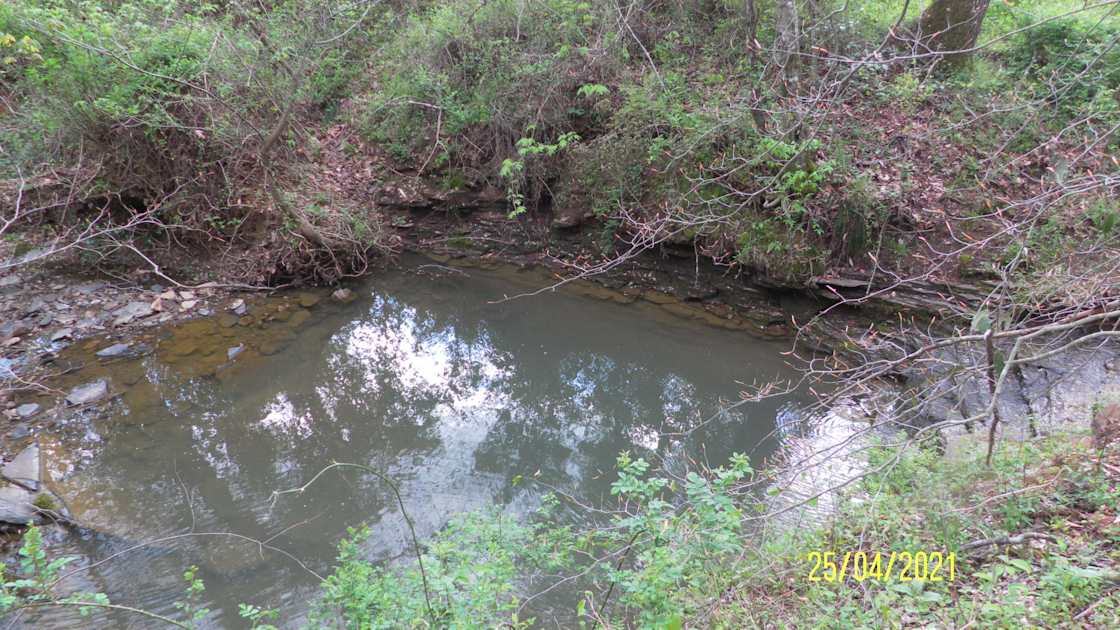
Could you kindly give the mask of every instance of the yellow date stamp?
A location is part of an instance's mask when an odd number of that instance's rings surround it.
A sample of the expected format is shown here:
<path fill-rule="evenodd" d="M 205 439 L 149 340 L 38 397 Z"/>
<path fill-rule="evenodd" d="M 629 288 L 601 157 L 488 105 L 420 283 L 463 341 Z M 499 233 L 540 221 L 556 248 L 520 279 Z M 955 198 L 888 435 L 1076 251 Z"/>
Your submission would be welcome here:
<path fill-rule="evenodd" d="M 901 582 L 921 581 L 934 582 L 955 582 L 956 554 L 937 551 L 897 552 L 879 552 L 849 551 L 840 553 L 812 551 L 804 555 L 810 567 L 806 578 L 811 582 L 841 583 L 848 579 L 860 582 L 871 580 L 882 582 L 896 581 Z"/>

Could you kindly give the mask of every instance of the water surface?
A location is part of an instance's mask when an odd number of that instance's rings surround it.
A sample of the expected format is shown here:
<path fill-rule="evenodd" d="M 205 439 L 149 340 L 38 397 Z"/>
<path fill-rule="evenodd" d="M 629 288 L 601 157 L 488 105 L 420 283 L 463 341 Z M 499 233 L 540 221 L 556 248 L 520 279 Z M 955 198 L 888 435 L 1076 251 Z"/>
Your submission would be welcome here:
<path fill-rule="evenodd" d="M 370 556 L 391 562 L 409 553 L 402 516 L 388 488 L 374 476 L 329 472 L 305 493 L 272 499 L 272 492 L 301 486 L 332 461 L 356 462 L 381 469 L 397 481 L 421 538 L 438 530 L 457 512 L 495 506 L 519 517 L 532 513 L 544 491 L 539 484 L 513 484 L 516 476 L 533 476 L 593 503 L 608 501 L 616 455 L 625 450 L 674 466 L 723 463 L 732 452 L 748 452 L 758 461 L 772 451 L 774 425 L 795 416 L 804 399 L 795 395 L 720 410 L 738 399 L 744 383 L 795 376 L 779 355 L 788 345 L 693 323 L 646 308 L 556 292 L 501 303 L 501 297 L 522 292 L 531 281 L 511 272 L 433 272 L 423 261 L 409 261 L 399 270 L 383 273 L 354 289 L 356 300 L 343 306 L 327 298 L 305 310 L 290 300 L 263 324 L 274 303 L 256 304 L 254 316 L 236 323 L 228 317 L 192 323 L 167 333 L 151 355 L 135 361 L 95 366 L 121 395 L 105 417 L 73 419 L 63 440 L 43 446 L 55 487 L 89 532 L 56 540 L 53 552 L 77 555 L 85 565 L 144 541 L 179 536 L 117 557 L 69 581 L 71 586 L 107 592 L 114 601 L 170 614 L 183 589 L 182 570 L 192 564 L 199 566 L 213 627 L 243 627 L 236 615 L 239 601 L 282 610 L 285 620 L 299 619 L 316 590 L 316 574 L 329 573 L 337 542 L 351 525 L 371 524 Z M 93 627 L 147 627 L 141 619 L 105 615 L 76 623 Z M 23 617 L 25 627 L 74 627 L 75 617 Z M 226 536 L 195 535 L 222 531 L 265 540 L 291 557 Z M 228 348 L 245 349 L 230 362 Z"/>

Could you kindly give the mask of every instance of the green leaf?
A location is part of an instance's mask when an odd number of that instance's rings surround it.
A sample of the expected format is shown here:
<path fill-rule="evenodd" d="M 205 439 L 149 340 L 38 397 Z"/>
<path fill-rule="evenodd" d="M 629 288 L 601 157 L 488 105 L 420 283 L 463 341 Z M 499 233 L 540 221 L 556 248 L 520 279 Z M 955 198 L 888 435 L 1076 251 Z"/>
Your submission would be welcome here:
<path fill-rule="evenodd" d="M 989 312 L 985 309 L 979 309 L 974 315 L 971 324 L 971 330 L 973 333 L 980 334 L 985 333 L 991 329 L 991 318 Z"/>

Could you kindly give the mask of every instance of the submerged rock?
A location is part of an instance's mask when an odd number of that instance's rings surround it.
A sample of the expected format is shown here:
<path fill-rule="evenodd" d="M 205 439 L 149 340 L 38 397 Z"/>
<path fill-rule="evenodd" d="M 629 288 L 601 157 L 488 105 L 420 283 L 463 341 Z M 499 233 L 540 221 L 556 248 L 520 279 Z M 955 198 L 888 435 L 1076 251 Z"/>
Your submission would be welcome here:
<path fill-rule="evenodd" d="M 351 301 L 353 298 L 353 293 L 350 289 L 344 288 L 340 288 L 332 293 L 332 297 L 337 301 L 345 303 Z"/>
<path fill-rule="evenodd" d="M 95 353 L 99 358 L 115 358 L 123 356 L 127 354 L 131 347 L 131 343 L 117 343 L 100 350 Z"/>
<path fill-rule="evenodd" d="M 244 344 L 233 347 L 227 349 L 227 359 L 231 361 L 244 351 Z"/>
<path fill-rule="evenodd" d="M 33 403 L 27 403 L 16 407 L 16 414 L 20 419 L 24 419 L 32 417 L 40 411 L 41 407 L 39 404 Z"/>
<path fill-rule="evenodd" d="M 309 308 L 317 304 L 320 300 L 319 296 L 309 293 L 301 293 L 298 297 L 299 305 L 305 308 Z"/>
<path fill-rule="evenodd" d="M 66 397 L 66 402 L 71 405 L 81 405 L 97 401 L 108 395 L 108 386 L 106 380 L 100 380 L 74 387 Z"/>
<path fill-rule="evenodd" d="M 50 339 L 52 342 L 56 342 L 67 339 L 72 337 L 73 333 L 73 328 L 63 328 L 52 335 Z"/>

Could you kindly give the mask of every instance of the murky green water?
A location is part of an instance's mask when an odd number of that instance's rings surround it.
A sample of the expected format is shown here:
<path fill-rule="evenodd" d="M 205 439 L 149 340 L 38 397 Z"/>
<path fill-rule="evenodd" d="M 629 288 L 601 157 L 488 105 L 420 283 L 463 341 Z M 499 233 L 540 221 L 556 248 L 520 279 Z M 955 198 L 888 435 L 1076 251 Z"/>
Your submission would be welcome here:
<path fill-rule="evenodd" d="M 239 627 L 238 602 L 280 608 L 286 619 L 297 619 L 317 589 L 313 572 L 327 574 L 346 526 L 371 523 L 370 555 L 390 561 L 407 553 L 404 523 L 387 487 L 371 476 L 330 473 L 305 494 L 269 501 L 272 492 L 302 485 L 330 461 L 360 462 L 383 470 L 397 480 L 421 537 L 432 534 L 457 512 L 496 505 L 518 516 L 532 512 L 540 499 L 540 485 L 510 483 L 515 476 L 534 476 L 593 502 L 607 499 L 616 454 L 627 449 L 678 467 L 688 458 L 717 465 L 737 450 L 762 458 L 775 447 L 769 435 L 777 422 L 797 415 L 800 398 L 777 398 L 720 413 L 721 405 L 738 400 L 744 382 L 792 376 L 779 354 L 787 345 L 669 317 L 653 306 L 625 305 L 559 292 L 497 304 L 492 301 L 525 290 L 524 280 L 505 272 L 416 274 L 414 261 L 354 288 L 356 299 L 345 306 L 326 299 L 306 310 L 289 300 L 257 305 L 251 319 L 193 322 L 155 344 L 155 352 L 140 360 L 93 367 L 75 379 L 106 375 L 120 396 L 106 418 L 75 418 L 67 427 L 68 438 L 43 447 L 55 486 L 90 533 L 56 539 L 54 552 L 80 556 L 82 565 L 121 552 L 140 542 L 193 533 L 230 532 L 268 541 L 291 557 L 225 536 L 180 536 L 125 554 L 68 580 L 69 586 L 105 591 L 117 602 L 169 613 L 182 594 L 182 569 L 198 564 L 215 627 Z M 72 617 L 22 618 L 27 627 L 148 627 L 132 616 L 103 616 L 77 621 Z M 245 350 L 229 363 L 228 348 L 240 345 Z"/>

